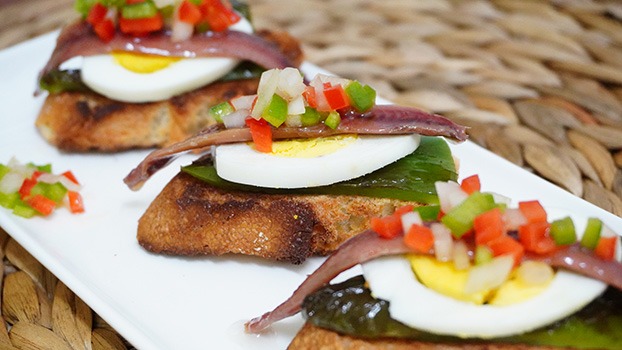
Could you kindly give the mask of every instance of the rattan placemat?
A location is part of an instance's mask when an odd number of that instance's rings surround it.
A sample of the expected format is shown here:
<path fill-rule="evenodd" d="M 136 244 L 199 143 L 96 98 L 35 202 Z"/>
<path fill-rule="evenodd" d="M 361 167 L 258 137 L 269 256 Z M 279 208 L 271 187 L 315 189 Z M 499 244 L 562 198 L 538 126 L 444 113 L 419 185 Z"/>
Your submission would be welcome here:
<path fill-rule="evenodd" d="M 498 0 L 494 1 L 408 0 L 249 0 L 257 27 L 287 30 L 302 41 L 307 60 L 341 76 L 356 79 L 374 86 L 382 96 L 400 104 L 415 106 L 447 116 L 470 127 L 471 140 L 516 164 L 617 215 L 622 215 L 622 4 L 616 1 L 563 0 Z M 89 336 L 98 339 L 110 339 L 117 347 L 98 340 L 92 348 L 119 348 L 126 347 L 103 322 L 37 262 L 3 234 L 2 244 L 5 267 L 2 314 L 6 321 L 27 320 L 38 327 L 24 327 L 11 339 L 0 326 L 0 347 L 8 341 L 34 342 L 35 335 L 55 337 L 66 345 Z M 5 47 L 54 29 L 76 17 L 72 9 L 73 0 L 2 0 L 0 15 L 0 47 Z M 60 305 L 55 313 L 51 305 L 57 300 Z M 39 316 L 32 313 L 38 308 Z"/>

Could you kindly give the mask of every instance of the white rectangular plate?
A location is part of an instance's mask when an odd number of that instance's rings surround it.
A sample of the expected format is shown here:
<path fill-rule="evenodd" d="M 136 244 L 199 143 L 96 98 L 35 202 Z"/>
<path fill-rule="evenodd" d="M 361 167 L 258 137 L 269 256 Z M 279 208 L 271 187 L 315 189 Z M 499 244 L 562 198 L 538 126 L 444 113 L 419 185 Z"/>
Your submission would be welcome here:
<path fill-rule="evenodd" d="M 54 46 L 56 33 L 51 33 L 0 52 L 0 66 L 3 70 L 0 88 L 0 162 L 5 163 L 14 155 L 20 162 L 52 163 L 56 173 L 71 169 L 84 186 L 82 191 L 87 213 L 72 216 L 67 210 L 59 210 L 47 218 L 22 219 L 0 207 L 0 224 L 13 237 L 134 345 L 141 349 L 284 349 L 304 321 L 299 315 L 276 325 L 271 334 L 257 337 L 243 334 L 243 322 L 272 308 L 288 297 L 305 277 L 323 260 L 316 257 L 299 266 L 267 262 L 258 259 L 233 256 L 221 257 L 183 258 L 154 255 L 145 251 L 137 243 L 135 237 L 138 220 L 151 201 L 183 164 L 188 164 L 192 158 L 184 158 L 160 172 L 138 192 L 131 192 L 122 181 L 123 177 L 147 155 L 148 151 L 133 151 L 114 154 L 68 154 L 60 152 L 42 139 L 33 125 L 44 98 L 33 96 L 38 72 L 43 66 Z M 496 156 L 471 142 L 451 146 L 459 160 L 463 176 L 480 174 L 484 189 L 507 195 L 516 200 L 539 199 L 546 205 L 601 218 L 612 227 L 622 227 L 622 219 L 600 209 Z M 320 69 L 305 63 L 304 70 L 311 76 Z"/>

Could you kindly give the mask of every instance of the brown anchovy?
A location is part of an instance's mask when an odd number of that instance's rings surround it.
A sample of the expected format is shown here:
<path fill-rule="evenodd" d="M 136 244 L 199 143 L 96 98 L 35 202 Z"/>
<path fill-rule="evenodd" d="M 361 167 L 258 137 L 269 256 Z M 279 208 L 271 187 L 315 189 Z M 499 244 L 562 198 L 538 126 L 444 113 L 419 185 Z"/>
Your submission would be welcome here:
<path fill-rule="evenodd" d="M 290 297 L 271 311 L 265 313 L 261 316 L 252 319 L 245 324 L 245 330 L 249 333 L 260 333 L 274 323 L 283 319 L 294 315 L 301 310 L 302 303 L 306 297 L 328 283 L 335 277 L 344 271 L 358 264 L 366 262 L 378 257 L 413 252 L 404 243 L 403 236 L 391 239 L 380 238 L 374 231 L 368 230 L 348 240 L 329 256 L 322 265 L 306 278 Z M 606 261 L 598 258 L 577 243 L 557 250 L 549 255 L 528 254 L 526 260 L 535 260 L 544 262 L 554 267 L 566 269 L 585 276 L 599 280 L 622 291 L 622 264 L 617 261 Z"/>
<path fill-rule="evenodd" d="M 341 122 L 334 130 L 321 123 L 313 126 L 299 128 L 283 126 L 272 129 L 272 139 L 313 138 L 344 134 L 381 135 L 419 134 L 429 136 L 442 136 L 459 141 L 467 140 L 466 127 L 456 124 L 441 116 L 424 112 L 413 108 L 390 105 L 377 105 L 367 112 L 362 114 L 350 110 L 341 112 Z M 239 128 L 225 129 L 222 124 L 216 124 L 206 129 L 195 136 L 167 147 L 153 151 L 134 169 L 125 177 L 124 181 L 130 189 L 137 190 L 156 172 L 171 162 L 174 156 L 188 151 L 204 149 L 211 146 L 230 143 L 245 142 L 252 140 L 249 128 Z"/>
<path fill-rule="evenodd" d="M 109 53 L 113 51 L 123 51 L 164 56 L 189 58 L 198 57 L 229 57 L 251 61 L 267 69 L 291 67 L 297 66 L 272 43 L 259 36 L 238 31 L 230 30 L 219 32 L 208 32 L 194 34 L 190 39 L 177 42 L 172 41 L 169 32 L 163 31 L 154 33 L 141 37 L 132 37 L 118 32 L 109 43 L 104 42 L 96 36 L 90 26 L 84 21 L 77 21 L 63 28 L 57 40 L 56 47 L 47 63 L 41 72 L 40 77 L 59 67 L 64 61 L 77 56 L 88 56 Z"/>

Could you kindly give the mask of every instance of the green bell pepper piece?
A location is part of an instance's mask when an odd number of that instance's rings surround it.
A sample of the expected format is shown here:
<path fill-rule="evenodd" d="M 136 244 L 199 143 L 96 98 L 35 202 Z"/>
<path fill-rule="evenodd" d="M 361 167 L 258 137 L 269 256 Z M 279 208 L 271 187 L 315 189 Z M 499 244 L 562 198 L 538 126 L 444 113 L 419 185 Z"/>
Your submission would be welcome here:
<path fill-rule="evenodd" d="M 349 83 L 344 90 L 350 101 L 352 105 L 358 112 L 363 113 L 367 111 L 373 107 L 375 103 L 376 97 L 376 91 L 368 85 L 363 85 L 359 82 L 355 80 Z"/>
<path fill-rule="evenodd" d="M 0 180 L 8 173 L 9 173 L 11 169 L 7 166 L 3 164 L 0 164 Z"/>
<path fill-rule="evenodd" d="M 414 211 L 418 212 L 420 216 L 423 221 L 436 221 L 440 212 L 440 206 L 438 205 L 428 205 L 424 206 L 414 207 Z"/>
<path fill-rule="evenodd" d="M 311 126 L 316 125 L 321 121 L 322 117 L 320 113 L 315 109 L 310 107 L 305 107 L 305 111 L 301 116 L 301 120 L 302 126 Z"/>
<path fill-rule="evenodd" d="M 336 129 L 339 124 L 340 124 L 341 120 L 340 115 L 339 113 L 335 111 L 331 111 L 326 118 L 324 122 L 325 125 L 332 129 Z"/>
<path fill-rule="evenodd" d="M 581 240 L 580 244 L 585 247 L 592 250 L 596 248 L 600 239 L 603 224 L 601 220 L 597 218 L 588 218 L 587 224 Z"/>
<path fill-rule="evenodd" d="M 286 120 L 288 113 L 288 106 L 287 101 L 277 94 L 274 94 L 271 99 L 268 105 L 265 109 L 262 114 L 262 118 L 275 127 L 279 127 Z"/>
<path fill-rule="evenodd" d="M 474 260 L 476 265 L 480 265 L 489 262 L 493 259 L 493 254 L 492 250 L 488 247 L 484 245 L 477 245 L 475 251 L 475 258 Z"/>
<path fill-rule="evenodd" d="M 233 107 L 230 103 L 225 101 L 216 105 L 211 107 L 209 113 L 219 124 L 223 121 L 222 118 L 223 117 L 234 112 L 234 108 Z"/>
<path fill-rule="evenodd" d="M 577 239 L 574 224 L 570 217 L 566 217 L 561 219 L 555 220 L 551 223 L 550 232 L 550 236 L 553 238 L 557 245 L 567 245 L 575 243 Z"/>
<path fill-rule="evenodd" d="M 149 18 L 155 16 L 157 13 L 157 9 L 155 5 L 152 1 L 147 0 L 143 2 L 124 5 L 121 9 L 121 14 L 123 18 L 130 19 L 134 19 Z"/>
<path fill-rule="evenodd" d="M 478 192 L 474 192 L 461 203 L 445 214 L 441 220 L 451 231 L 456 238 L 459 238 L 472 229 L 475 217 L 482 213 L 494 208 L 496 205 L 492 194 Z"/>
<path fill-rule="evenodd" d="M 18 199 L 16 203 L 13 208 L 13 214 L 26 218 L 30 218 L 36 215 L 37 214 L 36 210 L 23 201 Z"/>
<path fill-rule="evenodd" d="M 7 193 L 0 192 L 0 206 L 4 207 L 8 209 L 13 209 L 20 198 L 19 192 Z"/>

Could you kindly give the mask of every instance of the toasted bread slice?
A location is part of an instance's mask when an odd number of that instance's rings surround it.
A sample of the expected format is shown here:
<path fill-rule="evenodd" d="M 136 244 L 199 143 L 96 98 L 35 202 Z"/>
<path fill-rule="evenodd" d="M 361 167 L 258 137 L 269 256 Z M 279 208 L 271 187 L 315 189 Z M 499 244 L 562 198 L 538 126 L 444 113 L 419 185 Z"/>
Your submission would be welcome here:
<path fill-rule="evenodd" d="M 68 92 L 49 94 L 45 100 L 36 122 L 39 132 L 48 142 L 65 151 L 76 152 L 96 151 L 105 152 L 113 152 L 136 148 L 161 147 L 188 138 L 204 128 L 215 123 L 208 113 L 211 106 L 241 95 L 249 95 L 257 92 L 258 78 L 225 82 L 216 82 L 199 89 L 174 97 L 168 100 L 149 103 L 128 103 L 112 100 L 96 93 Z M 302 53 L 298 40 L 283 32 L 261 31 L 257 33 L 274 43 L 297 65 L 302 61 Z"/>
<path fill-rule="evenodd" d="M 518 344 L 497 344 L 457 343 L 453 344 L 443 343 L 434 343 L 394 339 L 364 339 L 340 334 L 336 332 L 315 326 L 309 323 L 306 323 L 289 345 L 288 350 L 326 349 L 373 350 L 387 349 L 396 350 L 508 350 L 570 350 L 570 348 L 563 348 L 544 346 L 538 346 Z"/>
<path fill-rule="evenodd" d="M 179 173 L 168 183 L 139 220 L 137 239 L 142 246 L 151 252 L 179 255 L 220 255 L 229 253 L 251 255 L 273 260 L 301 263 L 308 257 L 314 255 L 325 255 L 334 250 L 344 241 L 369 227 L 370 217 L 389 214 L 398 206 L 417 203 L 388 199 L 357 196 L 307 195 L 289 195 L 228 191 L 216 188 L 185 173 Z"/>

